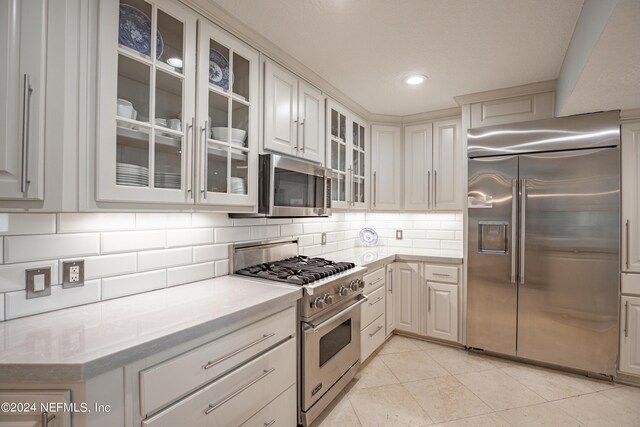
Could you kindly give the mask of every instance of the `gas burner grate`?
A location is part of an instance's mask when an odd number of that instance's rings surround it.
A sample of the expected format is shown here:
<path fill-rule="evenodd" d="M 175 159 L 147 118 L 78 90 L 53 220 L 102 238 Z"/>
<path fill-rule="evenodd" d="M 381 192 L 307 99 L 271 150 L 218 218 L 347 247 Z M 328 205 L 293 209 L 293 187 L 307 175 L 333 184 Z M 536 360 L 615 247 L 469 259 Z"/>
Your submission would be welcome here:
<path fill-rule="evenodd" d="M 305 256 L 296 256 L 279 261 L 255 265 L 236 271 L 237 274 L 253 277 L 257 277 L 299 285 L 303 285 L 337 274 L 355 267 L 355 263 L 343 262 L 335 262 L 321 258 L 312 258 Z"/>

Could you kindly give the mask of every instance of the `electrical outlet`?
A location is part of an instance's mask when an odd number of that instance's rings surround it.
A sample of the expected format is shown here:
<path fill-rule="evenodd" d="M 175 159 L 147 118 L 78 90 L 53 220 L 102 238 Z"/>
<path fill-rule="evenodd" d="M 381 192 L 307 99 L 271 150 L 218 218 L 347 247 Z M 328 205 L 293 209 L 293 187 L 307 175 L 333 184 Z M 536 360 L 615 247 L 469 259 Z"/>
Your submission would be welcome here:
<path fill-rule="evenodd" d="M 326 245 L 327 241 L 326 234 L 326 232 L 323 232 L 321 235 L 321 245 Z"/>
<path fill-rule="evenodd" d="M 84 260 L 77 260 L 75 261 L 64 261 L 63 264 L 63 284 L 62 282 L 63 289 L 79 287 L 84 285 Z"/>
<path fill-rule="evenodd" d="M 51 270 L 50 266 L 45 268 L 41 268 L 29 269 L 25 271 L 26 275 L 26 297 L 28 299 L 51 295 Z"/>
<path fill-rule="evenodd" d="M 402 240 L 403 238 L 403 231 L 401 230 L 396 230 L 396 239 L 398 240 Z"/>

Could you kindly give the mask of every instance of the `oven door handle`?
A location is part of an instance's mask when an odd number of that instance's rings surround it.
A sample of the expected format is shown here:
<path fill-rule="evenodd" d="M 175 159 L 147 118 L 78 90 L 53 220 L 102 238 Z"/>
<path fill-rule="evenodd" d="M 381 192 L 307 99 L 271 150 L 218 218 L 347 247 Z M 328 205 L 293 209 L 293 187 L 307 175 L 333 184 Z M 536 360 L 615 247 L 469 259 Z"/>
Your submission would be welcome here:
<path fill-rule="evenodd" d="M 344 309 L 322 322 L 316 325 L 306 322 L 309 328 L 305 330 L 305 334 L 312 333 L 316 333 L 329 324 L 350 311 L 368 301 L 368 297 L 364 295 L 359 295 L 358 301 Z"/>

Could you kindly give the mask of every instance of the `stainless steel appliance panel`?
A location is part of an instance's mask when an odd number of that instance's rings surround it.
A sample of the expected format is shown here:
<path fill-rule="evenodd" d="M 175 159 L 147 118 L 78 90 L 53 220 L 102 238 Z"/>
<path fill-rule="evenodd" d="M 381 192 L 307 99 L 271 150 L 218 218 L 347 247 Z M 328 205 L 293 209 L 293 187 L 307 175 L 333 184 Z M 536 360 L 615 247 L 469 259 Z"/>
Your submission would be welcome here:
<path fill-rule="evenodd" d="M 519 170 L 522 190 L 521 261 L 519 281 L 517 356 L 525 358 L 614 376 L 616 368 L 618 327 L 619 253 L 620 153 L 618 148 L 520 155 Z"/>
<path fill-rule="evenodd" d="M 554 151 L 612 146 L 619 146 L 619 111 L 604 112 L 526 122 L 472 129 L 468 130 L 468 157 L 475 157 L 520 154 L 548 151 Z"/>
<path fill-rule="evenodd" d="M 516 346 L 517 286 L 516 282 L 517 270 L 516 246 L 514 245 L 517 229 L 517 204 L 513 204 L 517 197 L 518 159 L 515 155 L 506 157 L 469 159 L 468 216 L 468 277 L 467 290 L 468 294 L 467 319 L 467 345 L 504 354 L 516 355 Z M 500 248 L 499 241 L 505 237 L 506 234 L 506 251 L 495 250 Z"/>

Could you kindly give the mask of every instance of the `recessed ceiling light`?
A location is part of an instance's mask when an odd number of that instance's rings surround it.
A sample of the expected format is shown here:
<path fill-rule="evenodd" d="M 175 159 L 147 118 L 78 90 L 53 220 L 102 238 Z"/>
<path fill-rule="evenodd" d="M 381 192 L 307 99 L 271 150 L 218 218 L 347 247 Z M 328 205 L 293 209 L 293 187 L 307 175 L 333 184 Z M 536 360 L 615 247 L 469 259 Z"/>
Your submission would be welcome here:
<path fill-rule="evenodd" d="M 183 63 L 182 59 L 176 57 L 172 57 L 167 60 L 167 63 L 172 66 L 176 68 L 182 68 Z"/>
<path fill-rule="evenodd" d="M 428 78 L 424 75 L 411 75 L 407 77 L 404 80 L 406 84 L 411 85 L 417 85 L 422 83 Z"/>

